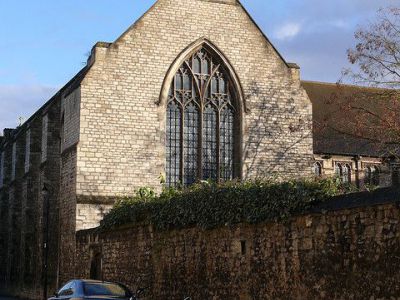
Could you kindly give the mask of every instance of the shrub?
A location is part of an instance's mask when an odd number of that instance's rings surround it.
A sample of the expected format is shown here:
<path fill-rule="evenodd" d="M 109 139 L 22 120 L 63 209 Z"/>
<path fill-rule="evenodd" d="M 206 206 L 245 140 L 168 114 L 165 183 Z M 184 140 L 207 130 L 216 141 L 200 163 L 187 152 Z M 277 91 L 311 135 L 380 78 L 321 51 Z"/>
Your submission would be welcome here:
<path fill-rule="evenodd" d="M 321 180 L 300 180 L 277 183 L 269 181 L 228 182 L 220 184 L 209 182 L 202 182 L 185 189 L 166 189 L 159 195 L 149 188 L 138 189 L 135 196 L 119 200 L 109 214 L 107 214 L 101 224 L 101 229 L 105 230 L 127 224 L 136 224 L 140 223 L 153 224 L 157 230 L 164 230 L 197 226 L 204 229 L 209 229 L 221 226 L 228 226 L 243 222 L 254 224 L 269 221 L 279 221 L 286 220 L 294 215 L 304 213 L 314 205 L 342 192 L 342 188 L 338 182 L 332 179 L 325 179 Z"/>

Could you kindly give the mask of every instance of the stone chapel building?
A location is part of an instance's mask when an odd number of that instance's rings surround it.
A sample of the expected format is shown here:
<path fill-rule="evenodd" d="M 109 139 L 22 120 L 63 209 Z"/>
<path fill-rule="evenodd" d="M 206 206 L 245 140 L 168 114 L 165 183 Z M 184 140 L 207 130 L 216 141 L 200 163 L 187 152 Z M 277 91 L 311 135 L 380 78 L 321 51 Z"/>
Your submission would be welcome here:
<path fill-rule="evenodd" d="M 171 186 L 181 183 L 187 186 L 198 180 L 214 180 L 247 179 L 272 176 L 288 177 L 302 177 L 313 175 L 312 104 L 300 80 L 299 67 L 283 58 L 237 0 L 158 0 L 141 18 L 112 43 L 99 42 L 93 48 L 86 66 L 19 128 L 5 130 L 0 145 L 1 160 L 0 173 L 0 284 L 34 295 L 40 295 L 44 276 L 48 278 L 49 291 L 74 276 L 75 233 L 80 230 L 96 227 L 119 196 L 132 194 L 138 187 L 149 186 L 161 189 L 160 176 Z"/>
<path fill-rule="evenodd" d="M 97 226 L 104 213 L 112 207 L 116 196 L 132 194 L 137 187 L 148 186 L 160 188 L 160 176 L 164 176 L 168 185 L 189 184 L 199 179 L 225 180 L 235 178 L 245 179 L 280 174 L 297 177 L 311 174 L 312 146 L 311 126 L 312 116 L 311 102 L 300 83 L 298 67 L 285 61 L 237 0 L 158 0 L 151 9 L 113 43 L 98 42 L 93 48 L 86 66 L 24 124 L 16 130 L 6 130 L 1 149 L 2 164 L 1 213 L 2 262 L 1 280 L 28 289 L 37 288 L 41 284 L 42 252 L 46 208 L 42 193 L 44 184 L 49 194 L 49 218 L 50 230 L 48 267 L 49 285 L 54 286 L 74 276 L 75 231 Z"/>

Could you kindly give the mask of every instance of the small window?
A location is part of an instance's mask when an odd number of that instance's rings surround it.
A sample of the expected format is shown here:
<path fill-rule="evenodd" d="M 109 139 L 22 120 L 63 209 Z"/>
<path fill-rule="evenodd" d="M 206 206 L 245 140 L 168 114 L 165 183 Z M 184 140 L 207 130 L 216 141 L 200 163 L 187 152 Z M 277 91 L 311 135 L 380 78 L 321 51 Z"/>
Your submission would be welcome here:
<path fill-rule="evenodd" d="M 374 166 L 368 166 L 365 170 L 365 176 L 364 181 L 366 185 L 377 186 L 379 186 L 380 182 L 380 173 L 378 167 Z"/>
<path fill-rule="evenodd" d="M 322 175 L 322 163 L 318 162 L 315 162 L 314 165 L 314 173 L 316 177 L 321 177 Z"/>
<path fill-rule="evenodd" d="M 340 179 L 342 183 L 351 183 L 351 167 L 349 164 L 341 163 L 336 163 L 335 168 L 335 172 L 336 176 Z"/>

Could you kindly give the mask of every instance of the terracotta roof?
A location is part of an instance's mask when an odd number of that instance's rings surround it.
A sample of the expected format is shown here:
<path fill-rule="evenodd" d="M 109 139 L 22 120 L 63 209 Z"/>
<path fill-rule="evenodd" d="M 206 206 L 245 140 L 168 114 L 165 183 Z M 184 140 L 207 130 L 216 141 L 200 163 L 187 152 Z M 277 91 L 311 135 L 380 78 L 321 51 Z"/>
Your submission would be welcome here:
<path fill-rule="evenodd" d="M 318 82 L 303 81 L 302 85 L 307 92 L 313 105 L 313 112 L 314 126 L 313 130 L 314 142 L 314 153 L 323 154 L 354 155 L 377 157 L 385 157 L 400 154 L 400 145 L 391 143 L 393 140 L 393 136 L 389 136 L 388 132 L 385 128 L 384 122 L 390 120 L 386 118 L 388 117 L 399 120 L 400 114 L 400 106 L 399 91 L 386 89 L 363 87 L 351 85 L 342 85 Z M 397 127 L 399 134 L 400 132 L 400 127 Z"/>

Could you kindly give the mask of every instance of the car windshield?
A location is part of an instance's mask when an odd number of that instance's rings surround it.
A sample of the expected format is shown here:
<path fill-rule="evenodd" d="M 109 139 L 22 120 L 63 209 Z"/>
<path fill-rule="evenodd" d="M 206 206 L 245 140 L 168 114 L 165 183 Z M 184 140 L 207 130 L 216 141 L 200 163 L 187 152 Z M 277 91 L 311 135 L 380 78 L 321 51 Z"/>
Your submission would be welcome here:
<path fill-rule="evenodd" d="M 84 291 L 86 296 L 108 296 L 121 297 L 125 297 L 129 295 L 129 292 L 121 286 L 117 284 L 109 283 L 84 283 Z"/>

